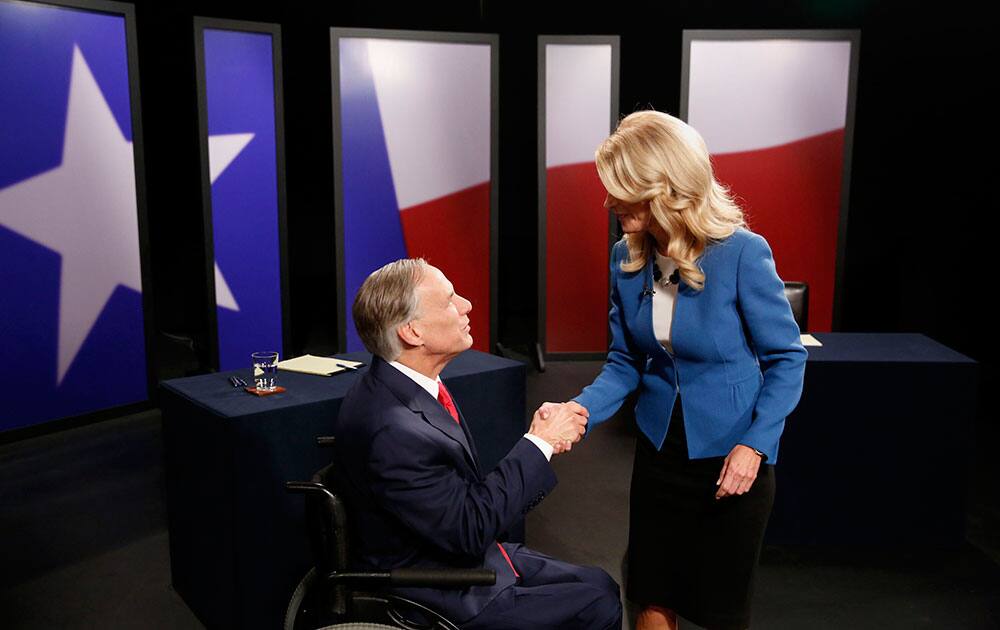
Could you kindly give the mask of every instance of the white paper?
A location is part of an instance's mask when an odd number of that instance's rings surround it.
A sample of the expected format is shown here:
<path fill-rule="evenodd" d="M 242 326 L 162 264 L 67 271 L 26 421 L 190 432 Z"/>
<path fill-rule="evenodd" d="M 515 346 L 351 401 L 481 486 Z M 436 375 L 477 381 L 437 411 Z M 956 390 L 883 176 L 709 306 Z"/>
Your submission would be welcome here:
<path fill-rule="evenodd" d="M 327 357 L 319 357 L 307 354 L 294 358 L 281 361 L 277 364 L 278 368 L 284 370 L 325 376 L 329 376 L 333 374 L 363 365 L 363 363 Z"/>
<path fill-rule="evenodd" d="M 800 340 L 803 346 L 809 347 L 810 346 L 820 347 L 823 345 L 820 341 L 810 334 L 800 334 Z"/>

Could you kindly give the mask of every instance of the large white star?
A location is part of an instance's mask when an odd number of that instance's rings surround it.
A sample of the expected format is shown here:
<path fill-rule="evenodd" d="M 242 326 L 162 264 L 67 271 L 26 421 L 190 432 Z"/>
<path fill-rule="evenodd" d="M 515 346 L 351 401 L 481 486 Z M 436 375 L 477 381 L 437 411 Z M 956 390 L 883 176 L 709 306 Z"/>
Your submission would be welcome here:
<path fill-rule="evenodd" d="M 109 298 L 119 284 L 141 292 L 141 278 L 134 164 L 132 144 L 122 134 L 79 48 L 74 46 L 62 161 L 58 167 L 0 190 L 0 223 L 61 255 L 61 280 L 59 313 L 57 380 L 61 382 Z"/>
<path fill-rule="evenodd" d="M 210 182 L 213 185 L 218 178 L 254 137 L 254 133 L 238 133 L 236 134 L 224 134 L 209 136 L 209 160 Z M 214 271 L 215 281 L 216 305 L 239 312 L 239 306 L 216 261 Z"/>
<path fill-rule="evenodd" d="M 141 292 L 141 276 L 133 147 L 123 135 L 80 49 L 74 45 L 62 160 L 58 167 L 0 190 L 0 224 L 60 254 L 61 263 L 57 371 L 57 382 L 61 383 L 109 298 L 119 284 Z M 210 137 L 210 170 L 212 183 L 252 139 L 253 133 Z M 217 264 L 215 270 L 217 300 L 220 305 L 238 311 L 238 306 Z"/>

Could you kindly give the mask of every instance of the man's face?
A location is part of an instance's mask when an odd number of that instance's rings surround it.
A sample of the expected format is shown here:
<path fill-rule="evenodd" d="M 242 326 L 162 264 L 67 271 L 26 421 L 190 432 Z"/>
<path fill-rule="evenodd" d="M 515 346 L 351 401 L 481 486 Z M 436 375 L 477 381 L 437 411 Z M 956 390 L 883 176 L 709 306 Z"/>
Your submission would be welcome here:
<path fill-rule="evenodd" d="M 410 324 L 423 340 L 423 346 L 430 354 L 454 356 L 471 347 L 473 342 L 468 315 L 472 308 L 472 303 L 455 293 L 453 286 L 439 269 L 428 265 L 421 281 L 417 288 L 417 295 L 419 306 L 417 319 L 413 320 Z"/>

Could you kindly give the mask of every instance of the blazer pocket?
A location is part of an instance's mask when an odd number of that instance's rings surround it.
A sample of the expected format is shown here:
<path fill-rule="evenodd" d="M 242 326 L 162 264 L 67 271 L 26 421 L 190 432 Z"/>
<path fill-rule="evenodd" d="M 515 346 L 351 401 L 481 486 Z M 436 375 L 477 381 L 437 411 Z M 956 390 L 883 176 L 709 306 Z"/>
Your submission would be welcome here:
<path fill-rule="evenodd" d="M 713 332 L 712 337 L 718 356 L 718 361 L 723 362 L 726 383 L 730 385 L 743 382 L 760 373 L 760 368 L 747 346 L 742 344 L 743 348 L 726 346 L 720 343 L 717 335 Z"/>
<path fill-rule="evenodd" d="M 729 383 L 730 397 L 733 409 L 737 416 L 741 416 L 754 406 L 760 390 L 760 385 L 752 381 L 753 374 L 748 377 L 739 382 L 730 384 Z"/>
<path fill-rule="evenodd" d="M 761 375 L 759 366 L 755 363 L 746 364 L 739 366 L 728 361 L 725 365 L 726 382 L 731 385 L 742 383 L 756 377 L 758 379 Z"/>

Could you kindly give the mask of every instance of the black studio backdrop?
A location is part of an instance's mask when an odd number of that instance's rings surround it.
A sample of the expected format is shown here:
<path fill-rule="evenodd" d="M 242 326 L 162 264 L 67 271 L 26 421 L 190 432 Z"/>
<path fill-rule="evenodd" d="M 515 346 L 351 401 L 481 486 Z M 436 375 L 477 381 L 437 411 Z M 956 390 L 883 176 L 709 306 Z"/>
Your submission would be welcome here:
<path fill-rule="evenodd" d="M 996 122 L 986 93 L 996 49 L 983 14 L 953 2 L 929 12 L 900 3 L 828 2 L 783 3 L 781 9 L 762 3 L 617 3 L 586 8 L 579 3 L 537 4 L 485 1 L 417 3 L 306 3 L 262 5 L 204 0 L 200 2 L 137 2 L 138 39 L 157 326 L 161 330 L 191 334 L 202 348 L 206 337 L 204 266 L 192 20 L 195 15 L 277 23 L 282 27 L 292 308 L 293 351 L 335 351 L 333 211 L 334 206 L 329 38 L 329 26 L 500 33 L 500 340 L 510 345 L 533 342 L 536 304 L 534 251 L 536 235 L 536 35 L 541 34 L 620 34 L 622 50 L 621 113 L 651 107 L 677 114 L 680 96 L 681 34 L 684 28 L 861 29 L 861 51 L 847 246 L 843 330 L 922 332 L 983 362 L 992 360 L 985 300 L 992 275 L 992 234 L 996 225 L 989 151 L 996 138 Z"/>
<path fill-rule="evenodd" d="M 278 23 L 282 29 L 285 102 L 292 352 L 336 352 L 334 217 L 329 31 L 330 26 L 493 33 L 500 34 L 499 293 L 499 340 L 512 346 L 533 344 L 536 324 L 536 259 L 524 253 L 536 251 L 536 37 L 540 34 L 617 34 L 621 36 L 621 113 L 649 107 L 679 113 L 682 29 L 861 29 L 861 43 L 848 224 L 842 331 L 920 331 L 982 363 L 980 441 L 997 436 L 996 427 L 986 420 L 986 396 L 997 384 L 992 308 L 997 225 L 992 152 L 997 140 L 995 114 L 987 90 L 997 57 L 992 22 L 971 1 L 919 5 L 903 2 L 706 2 L 522 3 L 493 0 L 436 2 L 295 2 L 259 4 L 204 0 L 183 2 L 141 1 L 137 3 L 138 40 L 157 330 L 192 336 L 198 350 L 196 370 L 207 368 L 206 304 L 192 20 L 194 15 Z M 161 362 L 161 375 L 171 375 L 168 354 Z"/>

